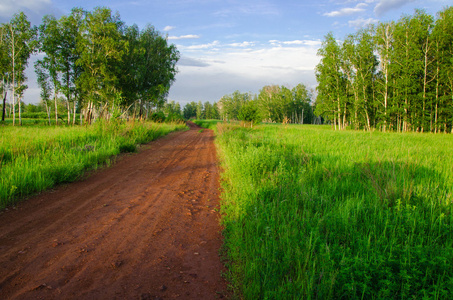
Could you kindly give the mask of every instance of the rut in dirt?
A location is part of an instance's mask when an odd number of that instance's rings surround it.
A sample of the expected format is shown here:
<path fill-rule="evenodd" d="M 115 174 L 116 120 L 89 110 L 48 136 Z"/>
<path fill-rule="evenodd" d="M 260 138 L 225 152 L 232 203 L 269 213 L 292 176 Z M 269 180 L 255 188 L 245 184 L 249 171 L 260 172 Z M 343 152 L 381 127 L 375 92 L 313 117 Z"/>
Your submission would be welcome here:
<path fill-rule="evenodd" d="M 213 132 L 189 123 L 190 131 L 176 132 L 142 147 L 138 154 L 123 156 L 112 166 L 97 172 L 85 180 L 63 186 L 32 198 L 12 209 L 0 213 L 0 299 L 216 299 L 226 297 L 226 283 L 220 275 L 225 270 L 218 255 L 222 242 L 218 211 L 219 205 L 219 180 Z"/>

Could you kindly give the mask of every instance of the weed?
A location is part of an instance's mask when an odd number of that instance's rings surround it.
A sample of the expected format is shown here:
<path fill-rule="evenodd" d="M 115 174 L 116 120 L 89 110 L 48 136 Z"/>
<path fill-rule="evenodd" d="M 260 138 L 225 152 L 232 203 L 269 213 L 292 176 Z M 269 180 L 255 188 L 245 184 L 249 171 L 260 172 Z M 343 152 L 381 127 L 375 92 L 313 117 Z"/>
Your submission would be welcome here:
<path fill-rule="evenodd" d="M 368 133 L 351 131 L 335 132 L 324 126 L 276 125 L 262 125 L 253 129 L 221 123 L 217 125 L 217 145 L 222 167 L 222 211 L 229 280 L 241 299 L 368 299 L 427 298 L 453 299 L 451 264 L 453 257 L 453 168 L 453 156 L 447 149 L 453 148 L 453 136 L 446 135 L 382 133 L 378 132 Z"/>

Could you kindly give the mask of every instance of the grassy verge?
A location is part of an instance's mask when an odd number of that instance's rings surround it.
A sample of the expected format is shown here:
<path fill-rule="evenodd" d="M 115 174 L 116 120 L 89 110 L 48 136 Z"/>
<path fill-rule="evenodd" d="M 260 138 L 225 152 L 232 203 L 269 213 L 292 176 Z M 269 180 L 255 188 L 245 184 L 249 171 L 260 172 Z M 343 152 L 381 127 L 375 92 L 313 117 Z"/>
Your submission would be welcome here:
<path fill-rule="evenodd" d="M 14 127 L 8 126 L 0 127 L 0 208 L 13 204 L 24 197 L 31 194 L 51 188 L 57 184 L 77 180 L 85 171 L 110 162 L 112 157 L 122 152 L 134 152 L 139 144 L 146 143 L 175 130 L 182 130 L 186 125 L 147 123 L 106 123 L 100 122 L 91 126 L 62 127 L 34 126 Z"/>
<path fill-rule="evenodd" d="M 215 130 L 216 128 L 217 123 L 221 123 L 224 121 L 216 120 L 194 120 L 193 122 L 199 126 L 202 127 Z"/>
<path fill-rule="evenodd" d="M 49 121 L 45 113 L 27 113 L 22 118 L 22 125 L 49 125 Z M 5 121 L 0 121 L 0 124 L 5 125 L 12 125 L 13 123 L 13 119 L 11 118 L 5 118 Z M 58 122 L 59 125 L 66 125 L 68 124 L 67 120 L 67 114 L 62 116 L 66 118 L 60 118 Z M 53 116 L 50 121 L 51 125 L 55 125 L 55 116 Z M 76 124 L 80 124 L 80 117 L 76 116 Z M 15 123 L 17 125 L 19 124 L 19 120 L 20 119 L 16 118 Z M 72 118 L 70 121 L 70 125 L 72 125 Z"/>
<path fill-rule="evenodd" d="M 222 210 L 225 229 L 225 249 L 228 257 L 229 279 L 236 293 L 245 299 L 453 299 L 453 274 L 451 266 L 453 259 L 453 153 L 453 135 L 370 133 L 350 131 L 334 132 L 329 127 L 313 126 L 262 126 L 252 129 L 219 123 L 217 127 L 217 144 L 224 171 L 222 176 L 223 198 Z"/>

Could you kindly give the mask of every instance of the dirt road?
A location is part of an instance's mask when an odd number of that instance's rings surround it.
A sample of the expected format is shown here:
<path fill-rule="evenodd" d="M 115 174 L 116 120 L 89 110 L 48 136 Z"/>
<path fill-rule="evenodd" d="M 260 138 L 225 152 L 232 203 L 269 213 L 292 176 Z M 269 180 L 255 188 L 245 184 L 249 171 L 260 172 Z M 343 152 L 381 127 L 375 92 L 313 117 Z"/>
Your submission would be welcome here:
<path fill-rule="evenodd" d="M 28 200 L 17 207 L 0 213 L 0 299 L 217 299 L 225 296 L 226 284 L 221 275 L 223 268 L 219 258 L 221 237 L 218 219 L 218 173 L 212 131 L 198 128 L 192 124 L 187 132 L 176 132 L 142 147 L 139 153 L 120 157 L 114 166 L 99 171 L 82 181 L 66 185 Z"/>

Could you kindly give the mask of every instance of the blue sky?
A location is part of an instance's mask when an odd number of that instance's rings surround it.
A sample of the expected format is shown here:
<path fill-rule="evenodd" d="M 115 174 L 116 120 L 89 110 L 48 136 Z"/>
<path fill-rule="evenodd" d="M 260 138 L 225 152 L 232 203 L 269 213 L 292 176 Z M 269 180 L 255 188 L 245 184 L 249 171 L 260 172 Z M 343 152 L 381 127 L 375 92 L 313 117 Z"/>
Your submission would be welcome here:
<path fill-rule="evenodd" d="M 362 26 L 380 21 L 397 20 L 404 14 L 413 14 L 415 8 L 420 8 L 433 15 L 451 3 L 446 0 L 343 0 L 300 1 L 292 0 L 272 0 L 266 1 L 244 0 L 170 0 L 163 1 L 149 0 L 73 1 L 61 0 L 0 0 L 0 22 L 7 22 L 13 14 L 21 10 L 25 12 L 33 24 L 37 25 L 45 14 L 53 14 L 58 17 L 69 12 L 75 6 L 90 10 L 98 6 L 106 6 L 119 13 L 123 21 L 128 25 L 137 24 L 141 29 L 148 24 L 152 25 L 163 34 L 167 34 L 169 42 L 176 45 L 182 56 L 178 64 L 179 72 L 169 94 L 169 100 L 174 100 L 184 104 L 191 101 L 217 101 L 224 95 L 236 91 L 257 93 L 263 86 L 270 84 L 286 85 L 291 88 L 301 82 L 313 89 L 316 85 L 314 68 L 319 61 L 316 52 L 326 34 L 331 31 L 337 39 L 342 39 L 349 33 L 353 33 Z M 28 74 L 29 80 L 28 84 L 29 88 L 24 96 L 24 102 L 39 103 L 39 92 L 32 69 Z"/>

